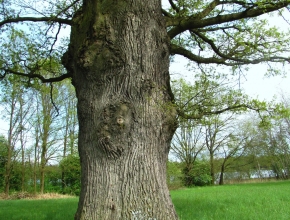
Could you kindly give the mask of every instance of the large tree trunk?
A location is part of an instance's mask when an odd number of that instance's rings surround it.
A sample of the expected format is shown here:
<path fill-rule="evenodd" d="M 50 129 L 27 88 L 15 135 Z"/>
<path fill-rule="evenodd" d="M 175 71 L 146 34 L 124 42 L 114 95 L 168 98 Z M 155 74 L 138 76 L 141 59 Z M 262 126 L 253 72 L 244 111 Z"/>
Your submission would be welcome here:
<path fill-rule="evenodd" d="M 171 139 L 176 127 L 175 121 L 176 113 L 172 103 L 169 75 L 169 57 L 168 40 L 164 23 L 161 12 L 161 0 L 136 0 L 132 1 L 122 0 L 118 1 L 108 0 L 84 0 L 83 8 L 74 19 L 69 50 L 63 58 L 63 62 L 73 77 L 72 81 L 76 89 L 78 101 L 79 137 L 79 149 L 82 171 L 82 186 L 79 204 L 75 219 L 169 219 L 177 219 L 166 183 L 166 163 Z"/>

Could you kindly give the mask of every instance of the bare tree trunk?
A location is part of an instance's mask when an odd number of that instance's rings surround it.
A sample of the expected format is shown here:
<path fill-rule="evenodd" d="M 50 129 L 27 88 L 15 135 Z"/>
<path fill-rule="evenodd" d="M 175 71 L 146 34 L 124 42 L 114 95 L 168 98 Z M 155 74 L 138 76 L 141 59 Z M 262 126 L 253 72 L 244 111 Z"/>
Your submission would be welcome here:
<path fill-rule="evenodd" d="M 219 185 L 223 185 L 224 183 L 224 179 L 225 165 L 225 161 L 223 164 L 222 162 L 220 176 L 219 181 Z"/>
<path fill-rule="evenodd" d="M 210 152 L 210 172 L 212 180 L 211 179 L 211 184 L 214 185 L 215 183 L 215 179 L 214 164 L 214 157 L 213 152 Z"/>
<path fill-rule="evenodd" d="M 14 150 L 13 141 L 12 142 L 13 136 L 13 131 L 15 124 L 14 119 L 15 121 L 14 116 L 16 101 L 14 96 L 12 96 L 11 104 L 10 109 L 9 127 L 8 134 L 7 153 L 7 161 L 5 166 L 4 183 L 4 190 L 5 196 L 9 197 L 10 186 L 10 182 L 12 167 L 12 155 Z"/>
<path fill-rule="evenodd" d="M 161 12 L 161 0 L 107 1 L 93 0 L 84 2 L 83 8 L 74 19 L 76 25 L 72 28 L 71 43 L 68 52 L 62 59 L 67 68 L 73 75 L 73 83 L 76 89 L 78 101 L 79 137 L 78 145 L 81 161 L 82 185 L 79 204 L 75 219 L 177 219 L 166 183 L 166 163 L 172 136 L 176 128 L 175 122 L 176 112 L 172 104 L 169 75 L 169 56 L 168 41 L 165 26 Z"/>
<path fill-rule="evenodd" d="M 42 148 L 40 160 L 40 193 L 44 193 L 44 183 L 45 181 L 44 182 L 45 174 L 44 176 L 45 172 L 46 158 L 45 159 L 46 150 L 42 144 Z"/>
<path fill-rule="evenodd" d="M 9 195 L 10 187 L 10 182 L 11 168 L 12 170 L 11 163 L 12 157 L 11 152 L 12 151 L 8 150 L 6 166 L 5 167 L 4 187 L 4 192 L 6 197 L 10 196 Z M 8 147 L 9 148 L 10 148 L 9 144 Z"/>
<path fill-rule="evenodd" d="M 20 106 L 19 113 L 20 123 L 18 128 L 19 130 L 19 134 L 21 149 L 21 191 L 24 192 L 25 190 L 25 177 L 26 173 L 25 160 L 25 140 L 24 129 L 25 129 L 24 125 L 24 121 L 28 111 L 25 111 L 24 106 L 25 104 L 22 95 L 20 95 L 19 100 Z"/>
<path fill-rule="evenodd" d="M 44 87 L 40 92 L 41 106 L 41 128 L 41 146 L 40 167 L 40 193 L 44 193 L 45 181 L 45 168 L 47 164 L 48 157 L 47 154 L 49 147 L 51 147 L 51 143 L 49 143 L 49 138 L 51 134 L 52 129 L 51 124 L 52 126 L 52 116 L 53 106 L 51 102 L 51 97 L 49 93 L 48 92 L 47 88 Z"/>
<path fill-rule="evenodd" d="M 35 142 L 34 153 L 34 157 L 33 174 L 33 180 L 34 192 L 36 195 L 37 189 L 37 172 L 38 156 L 38 151 L 39 139 L 39 135 L 38 128 L 35 133 L 36 134 L 35 137 Z"/>
<path fill-rule="evenodd" d="M 44 194 L 45 180 L 45 168 L 47 161 L 46 162 L 47 145 L 47 137 L 45 134 L 42 139 L 43 139 L 42 142 L 40 164 L 40 193 Z"/>
<path fill-rule="evenodd" d="M 63 160 L 66 156 L 67 147 L 68 131 L 68 122 L 69 124 L 68 117 L 68 112 L 66 118 L 65 132 L 64 136 L 63 151 L 63 156 L 62 154 Z M 66 185 L 65 180 L 65 173 L 63 169 L 61 172 L 61 180 L 62 192 L 64 192 L 65 186 Z"/>
<path fill-rule="evenodd" d="M 21 144 L 21 191 L 24 192 L 25 190 L 25 177 L 26 173 L 25 158 L 25 150 L 24 141 L 22 140 L 22 136 L 21 138 L 21 142 L 20 140 Z"/>

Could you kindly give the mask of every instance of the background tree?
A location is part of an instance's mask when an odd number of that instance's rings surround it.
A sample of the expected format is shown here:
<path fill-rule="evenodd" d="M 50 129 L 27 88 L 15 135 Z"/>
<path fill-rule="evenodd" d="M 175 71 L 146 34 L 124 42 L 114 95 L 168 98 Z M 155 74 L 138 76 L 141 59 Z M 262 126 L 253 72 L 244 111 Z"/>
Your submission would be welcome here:
<path fill-rule="evenodd" d="M 0 137 L 0 175 L 1 179 L 0 186 L 2 188 L 4 187 L 5 173 L 5 166 L 7 162 L 7 140 L 2 134 Z"/>
<path fill-rule="evenodd" d="M 45 170 L 48 160 L 53 158 L 51 157 L 56 157 L 56 153 L 60 150 L 60 144 L 56 143 L 61 140 L 58 134 L 61 128 L 61 125 L 55 116 L 58 114 L 57 109 L 55 109 L 54 105 L 51 101 L 51 97 L 56 104 L 59 99 L 58 91 L 55 87 L 52 94 L 51 88 L 49 85 L 43 86 L 37 88 L 37 92 L 39 96 L 40 108 L 40 114 L 38 115 L 40 123 L 39 125 L 40 155 L 40 192 L 42 193 L 44 192 L 45 174 Z"/>
<path fill-rule="evenodd" d="M 62 132 L 63 130 L 63 151 L 62 155 L 63 159 L 65 159 L 67 155 L 74 155 L 77 151 L 76 147 L 77 145 L 76 140 L 77 142 L 77 128 L 78 126 L 76 108 L 76 100 L 74 90 L 71 84 L 67 83 L 66 82 L 61 91 L 63 99 L 62 101 L 63 103 L 63 123 L 64 121 Z M 64 192 L 67 184 L 65 178 L 65 169 L 63 169 L 62 172 L 62 188 Z M 61 167 L 64 168 L 64 166 Z"/>
<path fill-rule="evenodd" d="M 227 168 L 235 163 L 236 160 L 243 156 L 244 156 L 244 150 L 245 152 L 244 144 L 247 140 L 247 136 L 240 136 L 236 133 L 232 133 L 228 136 L 228 140 L 226 144 L 222 145 L 221 149 L 219 149 L 221 161 L 220 170 L 219 185 L 223 185 L 224 183 L 224 175 L 226 171 Z"/>
<path fill-rule="evenodd" d="M 185 164 L 184 172 L 187 185 L 193 185 L 195 177 L 188 174 L 197 172 L 190 172 L 193 168 L 195 160 L 200 153 L 205 154 L 204 149 L 208 149 L 211 167 L 211 173 L 212 185 L 219 165 L 214 166 L 215 161 L 225 155 L 224 159 L 221 163 L 221 169 L 220 180 L 222 182 L 226 164 L 229 158 L 233 157 L 238 150 L 240 146 L 229 147 L 229 142 L 234 136 L 235 118 L 244 110 L 248 108 L 240 108 L 247 105 L 237 103 L 249 103 L 253 102 L 260 103 L 256 100 L 252 100 L 247 96 L 242 94 L 240 90 L 235 89 L 235 81 L 229 80 L 226 76 L 221 74 L 213 75 L 203 73 L 201 74 L 196 74 L 194 84 L 191 85 L 183 80 L 174 81 L 172 86 L 175 97 L 175 103 L 178 107 L 181 113 L 179 119 L 179 127 L 176 132 L 172 144 L 172 151 L 177 158 Z M 233 113 L 221 114 L 219 110 L 223 109 L 225 103 L 230 106 L 235 106 L 239 105 L 238 112 L 236 108 L 227 109 Z M 200 118 L 200 114 L 205 114 L 204 118 Z M 217 113 L 212 116 L 213 112 Z M 205 115 L 207 111 L 209 114 Z M 209 178 L 205 176 L 207 180 Z"/>
<path fill-rule="evenodd" d="M 183 164 L 182 173 L 183 171 L 183 180 L 185 185 L 188 186 L 194 185 L 194 177 L 191 176 L 192 170 L 195 162 L 200 153 L 204 148 L 204 134 L 202 130 L 202 126 L 199 125 L 197 120 L 192 120 L 184 119 L 180 117 L 179 120 L 179 127 L 176 131 L 173 138 L 171 146 L 171 151 L 176 158 Z M 203 90 L 203 86 L 200 85 L 200 81 L 196 81 L 195 86 L 192 86 L 181 79 L 173 82 L 172 88 L 175 95 L 175 104 L 184 109 L 186 108 L 186 112 L 195 111 L 196 109 L 193 102 L 199 103 L 199 99 L 196 97 L 200 97 L 200 99 L 206 99 L 205 95 L 201 97 L 198 93 L 202 93 L 201 89 Z M 206 88 L 204 91 L 207 91 Z"/>
<path fill-rule="evenodd" d="M 7 155 L 5 167 L 5 193 L 8 197 L 10 186 L 10 181 L 13 170 L 17 157 L 21 151 L 22 162 L 24 161 L 25 149 L 26 142 L 28 133 L 27 132 L 29 129 L 26 116 L 30 113 L 30 109 L 27 101 L 30 95 L 25 96 L 26 90 L 20 82 L 18 76 L 10 76 L 5 83 L 2 89 L 3 93 L 1 95 L 1 103 L 4 108 L 3 112 L 6 117 L 4 119 L 8 122 L 7 143 Z M 22 176 L 22 188 L 24 191 L 24 185 L 25 167 L 23 167 L 21 176 Z M 20 149 L 18 148 L 17 144 L 20 144 Z"/>
<path fill-rule="evenodd" d="M 218 115 L 214 116 L 208 117 L 204 120 L 205 130 L 205 141 L 209 156 L 210 168 L 212 183 L 213 185 L 215 182 L 216 178 L 215 174 L 217 173 L 217 165 L 215 162 L 215 158 L 219 158 L 219 152 L 222 147 L 228 144 L 229 139 L 232 134 L 233 130 L 232 119 L 233 121 L 234 114 L 230 114 L 232 115 L 224 116 L 224 118 L 223 118 Z"/>
<path fill-rule="evenodd" d="M 259 0 L 249 2 L 216 0 L 210 1 L 169 1 L 169 6 L 163 9 L 160 0 L 114 1 L 91 0 L 75 1 L 56 1 L 38 2 L 34 8 L 27 1 L 17 2 L 1 1 L 0 22 L 1 33 L 5 36 L 5 31 L 20 22 L 25 22 L 33 33 L 30 41 L 37 46 L 33 59 L 27 59 L 26 52 L 20 49 L 14 52 L 19 55 L 18 63 L 27 71 L 15 71 L 8 52 L 0 55 L 1 75 L 16 74 L 48 82 L 59 81 L 70 76 L 76 89 L 78 101 L 79 137 L 78 145 L 82 166 L 82 186 L 76 219 L 96 219 L 100 216 L 104 219 L 139 219 L 144 218 L 177 219 L 166 185 L 166 164 L 170 143 L 176 127 L 176 114 L 181 112 L 172 103 L 174 99 L 170 87 L 169 70 L 169 56 L 179 54 L 200 65 L 212 63 L 236 67 L 245 64 L 253 64 L 261 62 L 284 62 L 290 60 L 282 54 L 289 50 L 289 34 L 280 33 L 277 29 L 268 27 L 266 22 L 255 18 L 261 15 L 282 9 L 290 5 L 290 0 L 269 1 Z M 62 56 L 63 63 L 68 73 L 57 73 L 50 78 L 44 78 L 40 70 L 48 56 Z M 58 44 L 57 40 L 62 28 L 71 24 L 71 35 L 68 47 Z M 232 108 L 245 107 L 244 103 L 239 102 L 234 106 L 230 106 L 226 103 L 218 110 L 202 112 L 187 117 L 200 117 L 208 114 L 221 112 Z M 37 4 L 46 5 L 41 11 Z M 1 41 L 1 48 L 6 48 Z"/>

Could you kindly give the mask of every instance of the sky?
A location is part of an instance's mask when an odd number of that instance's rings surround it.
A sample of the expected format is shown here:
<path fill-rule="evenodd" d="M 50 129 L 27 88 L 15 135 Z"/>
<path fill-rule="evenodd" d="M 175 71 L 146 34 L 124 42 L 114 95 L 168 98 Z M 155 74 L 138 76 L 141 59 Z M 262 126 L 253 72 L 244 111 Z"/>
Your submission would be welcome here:
<path fill-rule="evenodd" d="M 290 97 L 290 73 L 284 76 L 283 75 L 273 76 L 265 76 L 267 69 L 266 65 L 260 64 L 254 65 L 248 65 L 249 69 L 241 78 L 241 82 L 240 86 L 245 92 L 247 94 L 253 98 L 257 98 L 262 101 L 262 100 L 269 101 L 273 100 L 274 95 L 279 99 L 281 93 L 288 94 Z M 193 81 L 191 76 L 193 73 L 187 70 L 186 66 L 188 63 L 188 61 L 180 56 L 179 56 L 174 59 L 174 61 L 170 66 L 170 73 L 173 74 L 171 78 L 180 77 L 184 77 L 187 81 L 191 82 Z"/>
<path fill-rule="evenodd" d="M 273 76 L 267 77 L 264 75 L 265 71 L 260 71 L 263 70 L 263 66 L 258 66 L 252 68 L 247 75 L 247 79 L 245 81 L 242 86 L 245 90 L 247 94 L 248 94 L 254 98 L 258 98 L 262 100 L 271 101 L 275 95 L 278 99 L 281 98 L 281 94 L 286 94 L 289 98 L 290 94 L 290 72 L 288 75 L 284 76 Z"/>

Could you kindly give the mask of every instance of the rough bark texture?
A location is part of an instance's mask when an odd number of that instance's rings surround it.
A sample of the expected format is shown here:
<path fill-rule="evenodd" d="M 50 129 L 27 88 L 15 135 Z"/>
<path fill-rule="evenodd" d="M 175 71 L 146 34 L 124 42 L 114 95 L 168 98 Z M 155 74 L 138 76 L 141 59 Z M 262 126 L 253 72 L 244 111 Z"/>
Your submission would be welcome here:
<path fill-rule="evenodd" d="M 118 1 L 108 0 L 86 0 L 81 11 L 74 18 L 69 49 L 63 58 L 63 62 L 72 74 L 78 100 L 79 139 L 78 143 L 82 169 L 82 186 L 79 204 L 75 219 L 155 219 L 164 220 L 177 218 L 166 183 L 166 163 L 171 139 L 175 129 L 176 112 L 171 103 L 173 98 L 171 94 L 169 82 L 169 42 L 161 12 L 161 0 L 122 0 Z"/>

